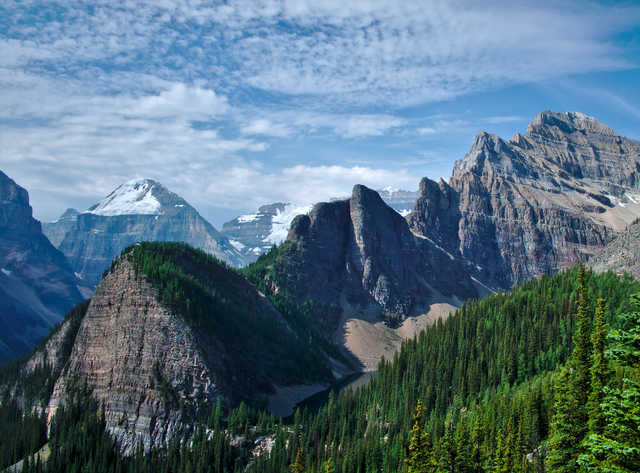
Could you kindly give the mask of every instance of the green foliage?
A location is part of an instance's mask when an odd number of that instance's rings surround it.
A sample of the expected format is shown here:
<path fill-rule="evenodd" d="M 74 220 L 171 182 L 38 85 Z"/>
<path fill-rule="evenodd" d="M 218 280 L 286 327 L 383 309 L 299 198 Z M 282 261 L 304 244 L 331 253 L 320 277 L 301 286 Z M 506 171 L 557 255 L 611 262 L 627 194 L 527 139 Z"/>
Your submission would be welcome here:
<path fill-rule="evenodd" d="M 620 386 L 613 388 L 603 387 L 604 399 L 600 404 L 601 414 L 607 424 L 602 433 L 593 433 L 585 440 L 586 452 L 580 456 L 578 463 L 588 471 L 609 472 L 640 472 L 640 384 L 637 379 L 640 365 L 640 310 L 639 310 L 621 315 L 625 323 L 625 328 L 612 332 L 609 337 L 616 345 L 611 351 L 611 356 L 636 379 L 623 378 Z M 631 296 L 632 303 L 640 309 L 640 293 Z"/>
<path fill-rule="evenodd" d="M 192 327 L 219 339 L 230 353 L 235 353 L 237 359 L 244 359 L 248 369 L 253 368 L 254 363 L 251 356 L 256 346 L 270 347 L 272 353 L 279 356 L 275 366 L 282 372 L 310 381 L 326 381 L 333 378 L 325 354 L 325 342 L 310 330 L 304 316 L 280 304 L 275 306 L 296 330 L 298 337 L 292 337 L 283 324 L 270 312 L 257 315 L 255 307 L 242 305 L 239 301 L 225 299 L 219 293 L 238 294 L 237 286 L 243 283 L 243 278 L 214 257 L 201 250 L 193 248 L 183 243 L 167 242 L 143 242 L 125 249 L 122 254 L 133 264 L 137 277 L 145 276 L 147 280 L 158 292 L 157 300 L 169 306 Z"/>
<path fill-rule="evenodd" d="M 429 435 L 424 431 L 423 418 L 424 407 L 419 399 L 416 408 L 416 412 L 413 417 L 414 423 L 411 433 L 410 443 L 408 448 L 409 452 L 405 462 L 408 466 L 408 473 L 419 473 L 433 471 L 436 466 L 432 445 L 429 441 Z"/>
<path fill-rule="evenodd" d="M 0 378 L 3 389 L 0 407 L 0 424 L 2 431 L 0 438 L 0 470 L 38 451 L 47 441 L 46 416 L 30 408 L 34 403 L 44 408 L 50 399 L 55 383 L 61 371 L 53 369 L 45 355 L 43 362 L 28 372 L 24 370 L 28 361 L 36 352 L 41 351 L 46 355 L 45 346 L 50 339 L 59 332 L 64 323 L 70 324 L 60 343 L 61 367 L 65 364 L 69 356 L 81 322 L 91 301 L 87 299 L 67 313 L 62 324 L 58 324 L 52 328 L 48 336 L 26 356 L 0 366 Z"/>

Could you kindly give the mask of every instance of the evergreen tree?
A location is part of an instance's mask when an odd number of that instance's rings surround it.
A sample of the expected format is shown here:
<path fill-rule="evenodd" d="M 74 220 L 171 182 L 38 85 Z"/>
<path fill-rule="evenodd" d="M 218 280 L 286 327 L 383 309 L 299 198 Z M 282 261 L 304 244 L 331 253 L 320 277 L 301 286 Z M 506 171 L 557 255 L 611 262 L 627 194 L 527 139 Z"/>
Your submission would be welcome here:
<path fill-rule="evenodd" d="M 296 458 L 294 463 L 290 465 L 290 469 L 292 473 L 304 473 L 307 471 L 305 454 L 303 449 L 299 449 L 297 452 Z"/>
<path fill-rule="evenodd" d="M 575 472 L 578 468 L 577 459 L 583 450 L 581 446 L 583 440 L 588 432 L 589 411 L 588 406 L 590 392 L 592 360 L 591 325 L 589 310 L 589 297 L 587 292 L 586 273 L 584 266 L 580 263 L 578 281 L 579 285 L 576 316 L 576 330 L 573 336 L 574 349 L 572 357 L 567 364 L 568 368 L 564 369 L 556 379 L 555 392 L 554 417 L 552 423 L 552 435 L 549 442 L 550 446 L 549 464 L 552 471 L 565 472 Z"/>
<path fill-rule="evenodd" d="M 599 405 L 604 401 L 604 389 L 607 385 L 611 376 L 612 372 L 606 352 L 607 325 L 605 321 L 604 314 L 607 308 L 603 299 L 598 299 L 596 310 L 594 328 L 591 339 L 593 344 L 593 363 L 591 369 L 591 392 L 589 398 L 589 432 L 593 434 L 602 434 L 606 425 L 604 414 Z"/>
<path fill-rule="evenodd" d="M 607 425 L 603 434 L 591 434 L 585 443 L 586 452 L 580 456 L 578 463 L 588 471 L 623 472 L 640 472 L 640 383 L 628 378 L 623 378 L 621 387 L 614 389 L 604 388 L 605 398 L 600 405 Z M 640 310 L 621 315 L 630 328 L 626 330 L 613 331 L 609 338 L 618 345 L 610 351 L 613 358 L 637 377 L 640 366 Z M 640 292 L 631 297 L 633 304 L 640 309 Z"/>
<path fill-rule="evenodd" d="M 413 415 L 414 424 L 411 433 L 411 437 L 408 456 L 404 461 L 408 466 L 408 473 L 422 473 L 435 470 L 436 465 L 433 456 L 433 450 L 429 440 L 428 434 L 424 429 L 423 420 L 424 408 L 421 401 L 418 400 L 414 417 Z"/>

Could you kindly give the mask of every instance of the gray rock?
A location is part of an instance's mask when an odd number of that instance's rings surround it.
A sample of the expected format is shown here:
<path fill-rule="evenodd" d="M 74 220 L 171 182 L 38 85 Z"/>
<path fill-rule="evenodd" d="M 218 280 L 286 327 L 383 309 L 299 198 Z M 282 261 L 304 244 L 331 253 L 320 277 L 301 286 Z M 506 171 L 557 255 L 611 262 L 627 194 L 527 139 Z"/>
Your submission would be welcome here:
<path fill-rule="evenodd" d="M 38 343 L 41 338 L 48 334 L 51 327 L 62 320 L 66 312 L 91 294 L 93 287 L 75 276 L 73 270 L 62 253 L 56 249 L 42 233 L 40 222 L 33 218 L 27 191 L 18 185 L 5 174 L 0 172 L 2 199 L 0 219 L 0 327 L 0 362 L 7 361 L 25 353 Z"/>

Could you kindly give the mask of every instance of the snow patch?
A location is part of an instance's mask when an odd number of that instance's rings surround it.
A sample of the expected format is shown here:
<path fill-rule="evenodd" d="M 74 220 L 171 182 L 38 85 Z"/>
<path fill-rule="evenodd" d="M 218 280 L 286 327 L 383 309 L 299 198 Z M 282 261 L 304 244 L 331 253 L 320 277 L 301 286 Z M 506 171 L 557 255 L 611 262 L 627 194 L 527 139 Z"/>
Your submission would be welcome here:
<path fill-rule="evenodd" d="M 239 251 L 243 251 L 241 250 L 245 248 L 245 245 L 238 241 L 234 240 L 229 240 L 230 244 Z"/>
<path fill-rule="evenodd" d="M 295 217 L 299 215 L 308 214 L 313 208 L 313 204 L 302 207 L 300 207 L 294 204 L 285 204 L 285 207 L 283 211 L 277 210 L 276 215 L 272 216 L 272 224 L 271 233 L 262 240 L 264 242 L 268 242 L 273 244 L 280 245 L 286 238 L 291 227 L 291 223 Z"/>
<path fill-rule="evenodd" d="M 392 197 L 394 193 L 399 192 L 399 189 L 395 188 L 388 186 L 390 187 L 386 187 L 379 190 L 382 191 L 384 191 L 388 193 L 389 193 L 389 197 Z"/>
<path fill-rule="evenodd" d="M 259 255 L 263 254 L 262 253 L 262 251 L 260 247 L 256 247 L 251 250 L 254 254 Z"/>
<path fill-rule="evenodd" d="M 142 214 L 149 215 L 158 214 L 161 207 L 160 203 L 156 198 L 152 196 L 152 183 L 147 179 L 134 179 L 123 184 L 101 201 L 98 204 L 94 209 L 83 212 L 103 216 L 133 215 Z"/>
<path fill-rule="evenodd" d="M 3 268 L 3 269 L 0 270 L 6 275 L 9 276 L 11 275 L 11 271 L 9 271 Z"/>
<path fill-rule="evenodd" d="M 246 223 L 254 221 L 260 217 L 262 215 L 258 212 L 252 214 L 239 216 L 237 219 L 239 223 Z"/>
<path fill-rule="evenodd" d="M 74 272 L 75 276 L 80 279 L 82 279 L 82 278 L 81 274 L 80 274 L 76 272 Z"/>
<path fill-rule="evenodd" d="M 616 202 L 618 203 L 618 205 L 624 208 L 626 208 L 626 204 L 620 201 Z"/>
<path fill-rule="evenodd" d="M 631 196 L 627 196 L 628 199 L 635 204 L 638 204 L 638 201 L 637 201 L 633 198 Z"/>
<path fill-rule="evenodd" d="M 179 207 L 181 208 L 185 206 L 184 204 L 176 204 L 175 207 Z"/>

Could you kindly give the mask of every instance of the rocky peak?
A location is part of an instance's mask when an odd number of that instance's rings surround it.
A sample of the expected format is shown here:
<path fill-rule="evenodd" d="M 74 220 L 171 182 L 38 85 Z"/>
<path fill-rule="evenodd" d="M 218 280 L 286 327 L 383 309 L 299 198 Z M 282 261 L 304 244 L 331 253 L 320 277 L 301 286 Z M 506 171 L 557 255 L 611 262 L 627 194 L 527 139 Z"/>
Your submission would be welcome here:
<path fill-rule="evenodd" d="M 640 143 L 617 134 L 591 117 L 575 112 L 565 114 L 546 111 L 540 113 L 529 126 L 526 135 L 516 134 L 511 141 L 505 141 L 494 135 L 482 132 L 477 135 L 469 152 L 462 160 L 456 161 L 448 187 L 426 179 L 420 185 L 420 196 L 408 221 L 415 233 L 433 240 L 453 254 L 458 254 L 480 271 L 477 275 L 490 284 L 504 287 L 543 274 L 554 273 L 596 253 L 623 228 L 640 214 L 640 206 L 635 196 L 640 197 Z"/>
<path fill-rule="evenodd" d="M 0 181 L 2 196 L 0 219 L 0 317 L 0 361 L 5 361 L 25 353 L 49 332 L 50 327 L 61 321 L 65 313 L 90 294 L 92 290 L 89 285 L 77 278 L 64 255 L 54 247 L 42 233 L 40 222 L 33 218 L 28 193 L 5 174 L 0 171 Z"/>
<path fill-rule="evenodd" d="M 149 179 L 134 179 L 123 184 L 98 203 L 78 215 L 75 224 L 69 226 L 57 247 L 65 254 L 75 271 L 94 285 L 98 283 L 103 272 L 124 248 L 138 241 L 184 241 L 237 267 L 245 266 L 248 261 L 231 243 L 195 210 L 188 202 L 159 183 Z M 56 239 L 56 228 L 48 228 L 47 232 L 52 235 L 52 239 Z"/>
<path fill-rule="evenodd" d="M 594 118 L 578 112 L 559 113 L 546 110 L 539 113 L 528 126 L 527 133 L 533 133 L 553 139 L 563 135 L 571 140 L 571 136 L 576 133 L 587 134 L 596 134 L 618 138 L 620 136 L 609 127 L 600 123 Z"/>
<path fill-rule="evenodd" d="M 392 316 L 399 321 L 405 318 L 414 308 L 427 306 L 434 289 L 448 295 L 455 294 L 464 297 L 477 295 L 458 263 L 452 263 L 449 255 L 429 240 L 416 239 L 404 218 L 384 203 L 378 193 L 361 185 L 356 185 L 350 199 L 317 204 L 310 214 L 297 217 L 294 221 L 280 258 L 278 270 L 288 274 L 288 281 L 295 281 L 295 286 L 278 288 L 288 290 L 300 303 L 312 299 L 330 308 L 332 323 L 336 322 L 346 304 L 362 312 L 372 309 Z"/>

